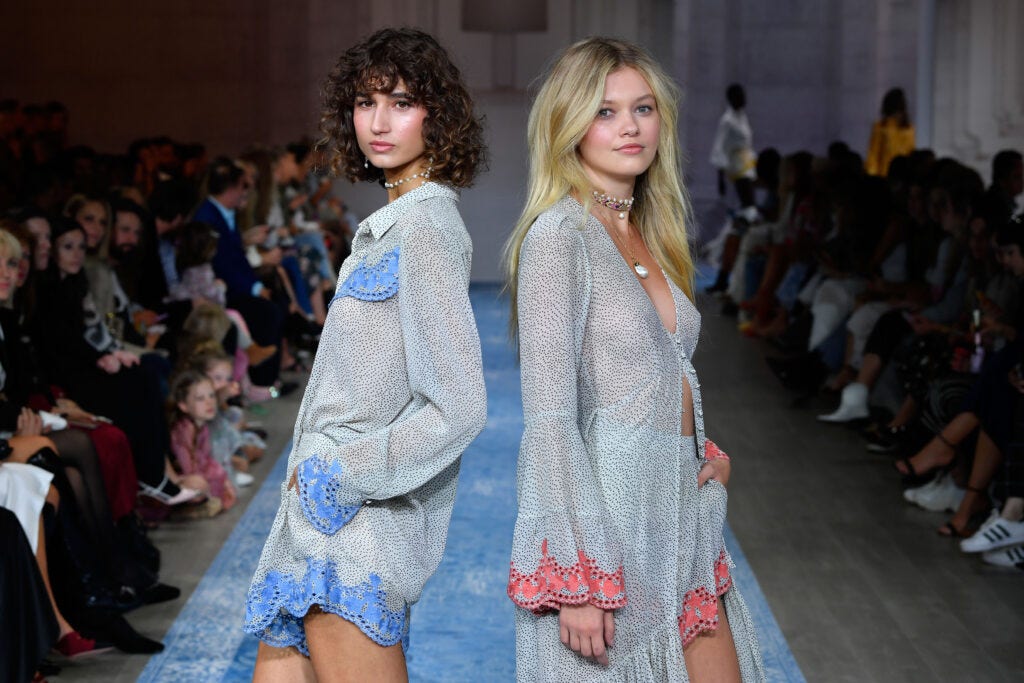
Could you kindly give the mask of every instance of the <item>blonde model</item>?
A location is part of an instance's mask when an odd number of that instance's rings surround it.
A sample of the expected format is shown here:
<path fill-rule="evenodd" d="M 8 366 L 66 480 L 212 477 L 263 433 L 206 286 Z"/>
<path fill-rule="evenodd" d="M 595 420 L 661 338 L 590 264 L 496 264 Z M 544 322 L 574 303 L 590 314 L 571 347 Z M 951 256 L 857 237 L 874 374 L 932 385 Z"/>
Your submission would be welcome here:
<path fill-rule="evenodd" d="M 706 437 L 697 375 L 692 363 L 701 319 L 691 300 L 693 265 L 687 241 L 688 209 L 677 148 L 675 88 L 659 67 L 641 48 L 616 40 L 593 38 L 569 47 L 556 61 L 538 95 L 529 119 L 530 175 L 527 205 L 507 247 L 506 258 L 521 359 L 525 427 L 518 463 L 518 510 L 508 592 L 516 605 L 517 671 L 519 681 L 762 681 L 764 674 L 751 620 L 730 574 L 731 562 L 723 542 L 730 461 Z"/>

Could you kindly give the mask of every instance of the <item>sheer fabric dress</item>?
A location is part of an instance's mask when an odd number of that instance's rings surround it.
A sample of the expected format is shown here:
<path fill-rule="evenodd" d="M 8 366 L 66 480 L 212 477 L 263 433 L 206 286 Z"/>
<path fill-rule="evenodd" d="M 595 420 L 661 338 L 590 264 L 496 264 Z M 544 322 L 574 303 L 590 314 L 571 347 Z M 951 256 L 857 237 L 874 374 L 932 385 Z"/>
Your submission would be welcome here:
<path fill-rule="evenodd" d="M 353 241 L 351 256 L 344 262 L 295 427 L 286 480 L 281 485 L 282 500 L 248 594 L 245 630 L 276 647 L 294 646 L 308 655 L 302 618 L 314 604 L 353 623 L 383 647 L 407 641 L 408 610 L 441 560 L 454 499 L 461 453 L 483 427 L 487 412 L 478 335 L 468 296 L 471 243 L 456 207 L 457 192 L 439 184 L 427 183 L 383 207 L 361 223 Z M 298 467 L 298 490 L 287 488 L 287 480 Z"/>
<path fill-rule="evenodd" d="M 751 618 L 730 575 L 731 562 L 723 541 L 727 493 L 716 480 L 697 488 L 697 474 L 712 443 L 705 441 L 699 382 L 691 360 L 699 335 L 700 315 L 684 294 L 669 281 L 675 305 L 676 333 L 667 331 L 651 301 L 601 224 L 569 196 L 537 218 L 522 245 L 518 295 L 524 427 L 518 465 L 518 517 L 516 522 L 508 594 L 516 605 L 517 674 L 520 681 L 688 681 L 682 650 L 695 636 L 718 626 L 717 596 L 723 597 L 745 683 L 765 680 Z M 615 610 L 615 639 L 606 668 L 579 656 L 559 641 L 558 610 L 562 605 L 588 603 Z M 683 379 L 691 385 L 696 436 L 682 436 Z"/>

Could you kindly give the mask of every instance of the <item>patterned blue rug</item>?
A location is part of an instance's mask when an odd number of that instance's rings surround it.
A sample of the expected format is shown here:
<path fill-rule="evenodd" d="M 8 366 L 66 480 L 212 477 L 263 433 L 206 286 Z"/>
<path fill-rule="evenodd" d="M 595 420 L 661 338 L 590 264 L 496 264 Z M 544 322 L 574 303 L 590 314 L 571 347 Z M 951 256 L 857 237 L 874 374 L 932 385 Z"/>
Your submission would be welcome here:
<path fill-rule="evenodd" d="M 515 513 L 515 464 L 522 424 L 518 369 L 507 339 L 507 315 L 496 286 L 474 285 L 471 294 L 482 341 L 489 403 L 487 428 L 465 453 L 445 558 L 413 611 L 408 662 L 413 682 L 514 681 L 514 646 L 513 605 L 504 594 Z M 285 478 L 287 447 L 164 639 L 166 651 L 152 658 L 139 681 L 250 681 L 258 642 L 241 631 L 246 592 L 266 535 L 278 507 L 280 482 Z M 733 534 L 727 528 L 726 541 L 736 565 L 734 575 L 755 620 L 769 681 L 803 683 L 804 679 Z M 697 286 L 704 285 L 710 274 L 703 272 Z"/>

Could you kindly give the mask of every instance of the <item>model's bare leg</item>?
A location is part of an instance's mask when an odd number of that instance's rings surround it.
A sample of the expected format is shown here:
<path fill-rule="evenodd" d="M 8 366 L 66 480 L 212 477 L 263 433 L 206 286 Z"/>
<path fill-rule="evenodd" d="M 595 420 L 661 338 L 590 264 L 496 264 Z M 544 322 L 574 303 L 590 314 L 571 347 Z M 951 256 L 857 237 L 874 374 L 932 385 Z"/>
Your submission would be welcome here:
<path fill-rule="evenodd" d="M 367 637 L 358 627 L 336 615 L 323 612 L 313 607 L 304 619 L 306 637 L 316 678 L 321 683 L 359 683 L 370 680 L 381 683 L 407 683 L 408 677 L 403 650 L 400 644 L 388 647 L 379 646 Z"/>
<path fill-rule="evenodd" d="M 698 636 L 683 650 L 686 667 L 690 680 L 694 683 L 739 683 L 741 679 L 738 660 L 732 635 L 723 601 L 718 597 L 718 607 L 719 623 L 717 629 Z"/>
<path fill-rule="evenodd" d="M 276 683 L 285 681 L 297 683 L 315 683 L 317 679 L 310 661 L 293 647 L 279 648 L 270 646 L 260 641 L 253 678 L 253 683 Z"/>

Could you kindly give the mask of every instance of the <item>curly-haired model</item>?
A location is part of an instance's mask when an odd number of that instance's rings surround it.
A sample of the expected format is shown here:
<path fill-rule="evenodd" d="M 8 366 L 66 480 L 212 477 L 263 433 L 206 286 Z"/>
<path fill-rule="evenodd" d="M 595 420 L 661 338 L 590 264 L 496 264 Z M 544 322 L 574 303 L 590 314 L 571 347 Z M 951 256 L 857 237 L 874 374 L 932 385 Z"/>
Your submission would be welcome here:
<path fill-rule="evenodd" d="M 408 683 L 404 649 L 408 643 L 410 610 L 442 559 L 453 504 L 461 455 L 486 422 L 486 398 L 479 341 L 468 293 L 472 252 L 470 236 L 458 211 L 459 189 L 471 183 L 482 162 L 481 127 L 457 70 L 433 37 L 419 31 L 387 29 L 345 52 L 329 76 L 324 130 L 333 169 L 353 180 L 380 181 L 388 202 L 361 221 L 351 240 L 351 253 L 342 264 L 296 424 L 281 503 L 248 593 L 245 631 L 260 637 L 253 681 L 343 680 Z"/>
<path fill-rule="evenodd" d="M 482 138 L 482 124 L 474 113 L 473 104 L 459 71 L 432 35 L 410 28 L 388 29 L 379 31 L 344 53 L 329 74 L 324 87 L 324 106 L 320 127 L 325 137 L 320 142 L 327 146 L 332 171 L 354 182 L 359 180 L 385 182 L 382 170 L 367 163 L 358 145 L 353 120 L 353 110 L 358 97 L 376 92 L 390 92 L 402 81 L 413 103 L 423 106 L 428 112 L 423 124 L 423 137 L 427 153 L 433 159 L 431 179 L 457 187 L 469 187 L 484 165 L 485 147 Z"/>

